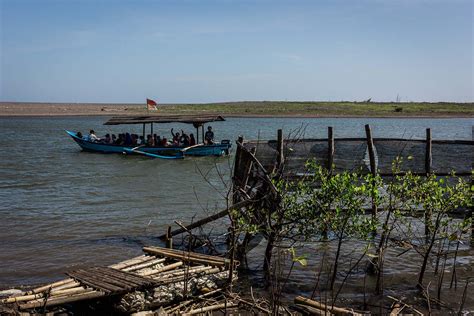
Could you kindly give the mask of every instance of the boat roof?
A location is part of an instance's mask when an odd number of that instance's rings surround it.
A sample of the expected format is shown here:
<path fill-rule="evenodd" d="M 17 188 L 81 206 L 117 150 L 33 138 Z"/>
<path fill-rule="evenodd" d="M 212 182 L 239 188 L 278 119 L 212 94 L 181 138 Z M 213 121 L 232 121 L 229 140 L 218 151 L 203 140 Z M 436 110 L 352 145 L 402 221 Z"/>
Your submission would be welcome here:
<path fill-rule="evenodd" d="M 113 117 L 103 124 L 106 125 L 111 125 L 134 124 L 163 123 L 176 123 L 174 122 L 182 123 L 198 125 L 198 126 L 209 122 L 220 121 L 226 121 L 223 117 L 219 115 L 154 115 L 138 115 L 136 116 L 117 116 Z"/>

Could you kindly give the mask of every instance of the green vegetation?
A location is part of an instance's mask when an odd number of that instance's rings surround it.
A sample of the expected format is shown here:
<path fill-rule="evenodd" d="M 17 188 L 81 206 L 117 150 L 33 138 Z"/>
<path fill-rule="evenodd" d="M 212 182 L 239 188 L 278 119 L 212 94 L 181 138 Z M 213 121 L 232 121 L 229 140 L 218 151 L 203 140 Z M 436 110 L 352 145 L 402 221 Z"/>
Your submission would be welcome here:
<path fill-rule="evenodd" d="M 204 104 L 182 104 L 164 105 L 159 108 L 160 113 L 169 114 L 202 114 L 217 113 L 229 116 L 250 115 L 265 116 L 372 116 L 470 116 L 474 116 L 474 103 L 416 103 L 412 102 L 402 103 L 360 102 L 296 102 L 274 101 L 261 101 L 259 102 L 249 101 L 243 102 L 214 103 Z"/>
<path fill-rule="evenodd" d="M 307 176 L 296 181 L 287 181 L 281 178 L 279 174 L 271 174 L 275 194 L 258 207 L 247 212 L 233 212 L 232 217 L 238 224 L 236 228 L 237 233 L 254 234 L 259 233 L 266 237 L 266 249 L 262 264 L 268 286 L 282 279 L 282 275 L 275 275 L 275 269 L 281 266 L 279 251 L 289 247 L 292 259 L 287 281 L 296 261 L 302 265 L 307 265 L 305 249 L 297 256 L 293 245 L 297 242 L 314 242 L 324 244 L 331 243 L 335 245 L 335 252 L 331 256 L 324 254 L 318 275 L 327 280 L 325 289 L 330 292 L 334 304 L 347 279 L 354 270 L 367 268 L 367 272 L 373 277 L 374 291 L 377 295 L 384 293 L 384 265 L 386 253 L 390 250 L 402 253 L 413 250 L 419 254 L 422 260 L 418 274 L 418 281 L 412 284 L 423 290 L 431 283 L 432 279 L 427 284 L 425 280 L 426 271 L 431 269 L 430 262 L 437 262 L 434 274 L 437 278 L 439 300 L 440 298 L 445 268 L 449 261 L 448 254 L 452 244 L 459 246 L 462 241 L 462 235 L 469 231 L 472 219 L 467 216 L 461 220 L 450 217 L 454 211 L 460 209 L 469 209 L 472 205 L 472 188 L 468 181 L 454 175 L 442 178 L 435 175 L 423 176 L 415 175 L 410 172 L 403 174 L 396 174 L 403 158 L 398 158 L 393 164 L 394 177 L 384 180 L 378 175 L 365 175 L 355 172 L 333 173 L 312 161 L 307 161 Z M 347 259 L 341 254 L 342 245 L 356 242 L 361 246 L 352 249 L 358 260 L 351 259 L 347 270 Z M 414 218 L 420 218 L 426 230 L 417 229 Z M 366 213 L 372 202 L 379 211 Z M 452 272 L 452 281 L 458 277 Z M 279 293 L 286 281 L 279 286 Z M 441 260 L 443 268 L 438 270 Z"/>

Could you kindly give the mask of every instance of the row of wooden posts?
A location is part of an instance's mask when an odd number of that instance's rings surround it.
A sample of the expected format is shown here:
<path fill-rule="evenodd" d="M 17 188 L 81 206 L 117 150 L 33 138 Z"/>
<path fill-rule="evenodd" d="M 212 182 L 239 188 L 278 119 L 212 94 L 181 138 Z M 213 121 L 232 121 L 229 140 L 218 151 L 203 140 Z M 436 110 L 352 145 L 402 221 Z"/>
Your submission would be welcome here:
<path fill-rule="evenodd" d="M 250 177 L 252 165 L 258 164 L 264 172 L 265 169 L 256 157 L 256 147 L 252 147 L 248 151 L 250 155 L 253 159 L 244 166 L 244 170 L 239 170 L 241 167 L 242 151 L 244 147 L 244 141 L 241 135 L 237 141 L 237 150 L 234 162 L 234 187 L 236 186 L 245 188 Z M 172 231 L 170 226 L 165 234 L 159 236 L 166 241 L 166 247 L 171 248 L 173 243 L 172 237 L 176 235 L 191 231 L 193 229 L 227 215 L 230 209 L 239 209 L 248 205 L 249 202 L 236 200 L 234 198 L 233 205 L 215 214 L 195 222 L 187 226 L 184 226 L 179 224 L 180 228 Z M 365 128 L 370 171 L 373 175 L 377 175 L 375 148 L 371 128 L 368 123 Z M 431 129 L 427 127 L 426 132 L 425 170 L 424 175 L 428 176 L 433 173 L 432 166 L 432 136 Z M 282 128 L 277 130 L 276 163 L 277 168 L 284 165 L 285 158 L 285 141 Z M 333 127 L 328 127 L 328 155 L 327 166 L 328 170 L 332 171 L 334 166 L 335 144 L 334 132 Z M 376 216 L 378 211 L 376 203 L 372 200 L 371 211 L 372 216 Z M 474 243 L 474 221 L 473 219 L 471 230 L 471 242 Z M 425 225 L 425 235 L 430 234 L 429 225 Z M 425 222 L 430 218 L 429 212 L 425 212 Z M 473 212 L 472 207 L 467 215 L 473 217 Z M 236 177 L 237 174 L 242 174 L 243 178 Z"/>

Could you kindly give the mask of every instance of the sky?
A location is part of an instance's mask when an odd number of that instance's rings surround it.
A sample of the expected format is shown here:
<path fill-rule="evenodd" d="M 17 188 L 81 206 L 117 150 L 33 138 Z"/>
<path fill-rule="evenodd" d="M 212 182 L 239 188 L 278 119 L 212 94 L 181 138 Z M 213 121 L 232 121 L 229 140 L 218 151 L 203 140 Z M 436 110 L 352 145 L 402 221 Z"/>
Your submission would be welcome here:
<path fill-rule="evenodd" d="M 473 0 L 418 0 L 238 1 L 80 0 L 0 0 L 0 59 L 0 101 L 35 102 L 76 102 L 143 103 L 147 97 L 162 103 L 194 103 L 253 100 L 336 101 L 360 101 L 370 98 L 374 101 L 440 101 L 473 102 L 473 4 Z"/>

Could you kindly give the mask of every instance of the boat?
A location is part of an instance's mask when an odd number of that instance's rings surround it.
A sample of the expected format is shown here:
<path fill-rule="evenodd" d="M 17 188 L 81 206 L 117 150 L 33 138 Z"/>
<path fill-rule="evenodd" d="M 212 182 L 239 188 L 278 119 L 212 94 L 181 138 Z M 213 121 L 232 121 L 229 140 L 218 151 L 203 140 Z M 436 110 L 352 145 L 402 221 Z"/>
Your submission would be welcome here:
<path fill-rule="evenodd" d="M 143 137 L 145 138 L 147 124 L 151 127 L 150 134 L 153 135 L 153 124 L 174 123 L 179 123 L 192 124 L 196 130 L 196 145 L 186 147 L 184 146 L 149 146 L 143 145 L 139 146 L 133 145 L 128 146 L 91 141 L 83 137 L 79 137 L 77 132 L 66 130 L 66 133 L 80 146 L 83 151 L 102 153 L 113 153 L 143 155 L 151 158 L 172 159 L 181 159 L 187 156 L 218 156 L 229 155 L 231 144 L 229 140 L 224 140 L 210 144 L 204 144 L 204 142 L 199 143 L 199 129 L 201 129 L 202 141 L 204 140 L 204 136 L 205 124 L 218 121 L 226 121 L 223 117 L 219 115 L 198 116 L 194 115 L 171 116 L 167 115 L 143 115 L 139 116 L 121 116 L 113 117 L 103 124 L 106 125 L 118 125 L 143 124 Z"/>

